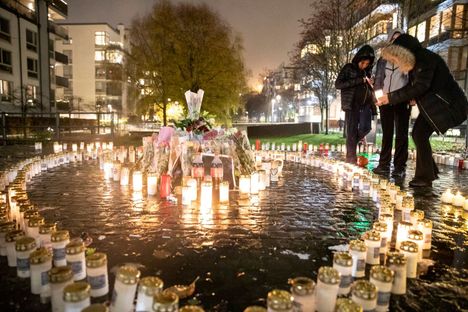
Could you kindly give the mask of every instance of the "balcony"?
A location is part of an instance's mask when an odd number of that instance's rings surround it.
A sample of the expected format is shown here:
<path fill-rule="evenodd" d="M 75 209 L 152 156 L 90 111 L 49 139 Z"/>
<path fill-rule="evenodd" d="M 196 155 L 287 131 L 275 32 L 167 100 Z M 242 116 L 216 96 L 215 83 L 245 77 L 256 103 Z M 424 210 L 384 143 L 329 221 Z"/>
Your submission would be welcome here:
<path fill-rule="evenodd" d="M 68 15 L 68 7 L 67 3 L 61 0 L 54 0 L 50 1 L 49 7 L 53 9 L 58 13 L 62 15 L 62 16 L 66 18 Z"/>
<path fill-rule="evenodd" d="M 53 22 L 49 20 L 48 23 L 48 31 L 57 35 L 64 39 L 67 39 L 68 41 L 68 30 L 65 28 L 61 26 L 56 24 Z"/>
<path fill-rule="evenodd" d="M 0 2 L 0 6 L 3 6 L 17 14 L 21 15 L 27 19 L 28 19 L 35 23 L 37 22 L 37 16 L 35 12 L 24 5 L 18 1 L 14 0 L 3 0 L 1 1 Z"/>
<path fill-rule="evenodd" d="M 55 82 L 56 86 L 68 88 L 69 86 L 69 82 L 67 78 L 59 76 L 55 76 Z"/>
<path fill-rule="evenodd" d="M 69 64 L 68 57 L 68 56 L 62 53 L 55 51 L 55 60 L 58 62 L 62 63 L 63 65 L 67 65 Z"/>

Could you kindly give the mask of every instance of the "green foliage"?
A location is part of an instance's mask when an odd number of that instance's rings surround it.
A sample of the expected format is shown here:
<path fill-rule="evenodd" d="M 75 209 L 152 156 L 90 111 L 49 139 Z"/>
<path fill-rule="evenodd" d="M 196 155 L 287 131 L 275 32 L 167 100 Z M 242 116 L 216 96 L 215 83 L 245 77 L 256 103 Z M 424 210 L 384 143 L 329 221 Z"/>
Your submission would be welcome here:
<path fill-rule="evenodd" d="M 139 112 L 144 111 L 155 105 L 159 110 L 166 111 L 168 99 L 185 104 L 184 91 L 189 90 L 196 92 L 200 88 L 206 91 L 202 104 L 202 109 L 226 120 L 230 119 L 231 114 L 236 110 L 239 104 L 239 94 L 245 90 L 245 70 L 242 54 L 243 49 L 241 40 L 223 20 L 205 4 L 196 4 L 185 3 L 173 4 L 166 0 L 160 0 L 148 15 L 136 19 L 132 22 L 131 33 L 131 54 L 128 61 L 127 72 L 132 81 L 141 88 L 144 94 L 139 101 Z M 140 79 L 144 79 L 144 84 L 139 83 Z M 166 120 L 165 113 L 163 117 L 164 124 Z"/>

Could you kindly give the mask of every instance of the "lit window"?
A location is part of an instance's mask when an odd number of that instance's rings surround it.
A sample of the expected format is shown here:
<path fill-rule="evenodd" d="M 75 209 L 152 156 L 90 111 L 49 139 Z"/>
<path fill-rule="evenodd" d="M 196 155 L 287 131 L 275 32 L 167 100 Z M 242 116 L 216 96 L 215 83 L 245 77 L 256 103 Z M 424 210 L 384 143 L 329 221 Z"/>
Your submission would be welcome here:
<path fill-rule="evenodd" d="M 436 15 L 431 17 L 430 22 L 429 38 L 431 38 L 435 37 L 439 34 L 440 24 L 440 15 L 438 14 Z"/>
<path fill-rule="evenodd" d="M 454 29 L 463 29 L 463 16 L 464 6 L 462 5 L 456 5 L 455 14 L 455 20 Z"/>
<path fill-rule="evenodd" d="M 13 82 L 8 81 L 4 80 L 0 80 L 0 91 L 1 101 L 8 101 L 8 102 L 12 100 Z"/>
<path fill-rule="evenodd" d="M 410 27 L 408 31 L 408 34 L 414 37 L 416 36 L 416 26 L 412 26 L 414 27 Z"/>
<path fill-rule="evenodd" d="M 109 34 L 106 32 L 95 32 L 95 45 L 107 45 L 109 42 Z"/>
<path fill-rule="evenodd" d="M 122 62 L 122 53 L 119 51 L 110 51 L 108 52 L 107 53 L 107 60 L 112 63 L 117 63 L 121 64 Z"/>
<path fill-rule="evenodd" d="M 104 61 L 105 59 L 105 51 L 95 51 L 95 61 Z"/>
<path fill-rule="evenodd" d="M 38 94 L 38 87 L 33 85 L 27 85 L 26 90 L 26 97 L 28 105 L 33 106 L 36 104 L 37 104 Z"/>
<path fill-rule="evenodd" d="M 448 8 L 447 10 L 443 11 L 442 16 L 442 27 L 441 32 L 444 32 L 450 30 L 451 28 L 452 22 L 451 24 L 452 18 L 452 8 Z"/>
<path fill-rule="evenodd" d="M 418 23 L 417 32 L 417 38 L 420 42 L 424 42 L 426 38 L 426 21 L 424 21 L 419 24 Z"/>

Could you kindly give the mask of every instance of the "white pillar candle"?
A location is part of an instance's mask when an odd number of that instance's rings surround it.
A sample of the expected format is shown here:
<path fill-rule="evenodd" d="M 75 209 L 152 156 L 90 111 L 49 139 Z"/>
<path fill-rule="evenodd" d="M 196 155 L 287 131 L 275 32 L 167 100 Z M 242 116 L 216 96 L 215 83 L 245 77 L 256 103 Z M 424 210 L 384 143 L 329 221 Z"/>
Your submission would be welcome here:
<path fill-rule="evenodd" d="M 37 217 L 33 217 L 28 220 L 28 230 L 27 235 L 34 238 L 36 241 L 36 246 L 40 247 L 40 241 L 39 226 L 43 224 L 44 224 L 44 217 L 39 216 Z"/>
<path fill-rule="evenodd" d="M 442 202 L 447 204 L 451 204 L 453 200 L 454 195 L 452 194 L 450 189 L 448 189 L 442 194 L 441 199 Z"/>
<path fill-rule="evenodd" d="M 397 210 L 401 210 L 402 208 L 403 197 L 405 196 L 405 193 L 401 191 L 398 191 L 396 195 L 396 200 L 395 207 Z"/>
<path fill-rule="evenodd" d="M 86 282 L 76 282 L 66 286 L 63 291 L 64 305 L 65 309 L 63 310 L 66 312 L 80 312 L 91 304 L 90 299 L 90 285 Z"/>
<path fill-rule="evenodd" d="M 325 266 L 319 268 L 318 273 L 316 291 L 316 308 L 318 312 L 333 312 L 334 310 L 338 293 L 340 280 L 340 273 L 334 268 Z"/>
<path fill-rule="evenodd" d="M 16 267 L 17 265 L 16 252 L 16 240 L 21 237 L 25 235 L 24 231 L 20 230 L 15 230 L 8 232 L 6 235 L 6 249 L 8 264 L 9 267 Z"/>
<path fill-rule="evenodd" d="M 370 273 L 370 282 L 376 286 L 378 291 L 377 296 L 377 303 L 376 312 L 384 312 L 388 311 L 389 304 L 391 293 L 392 285 L 394 277 L 394 272 L 385 266 L 378 265 L 372 267 Z"/>
<path fill-rule="evenodd" d="M 401 242 L 407 240 L 408 236 L 408 232 L 412 229 L 412 224 L 408 222 L 402 221 L 401 220 L 398 224 L 397 229 L 397 233 L 396 240 L 395 249 L 400 249 L 400 246 Z"/>
<path fill-rule="evenodd" d="M 141 191 L 143 186 L 143 179 L 142 172 L 138 170 L 137 170 L 133 172 L 132 177 L 132 185 L 133 191 Z"/>
<path fill-rule="evenodd" d="M 258 190 L 261 191 L 265 190 L 266 188 L 266 171 L 264 170 L 259 170 L 258 173 Z"/>
<path fill-rule="evenodd" d="M 424 241 L 423 250 L 430 250 L 431 248 L 432 234 L 432 221 L 427 219 L 423 219 L 418 221 L 416 228 L 423 233 L 424 237 Z"/>
<path fill-rule="evenodd" d="M 36 249 L 36 242 L 34 238 L 26 236 L 17 239 L 15 244 L 17 260 L 17 276 L 21 278 L 30 278 L 30 262 L 29 258 L 31 253 Z"/>
<path fill-rule="evenodd" d="M 387 247 L 389 242 L 390 242 L 391 238 L 388 234 L 387 224 L 384 222 L 375 222 L 373 225 L 373 230 L 378 232 L 380 233 L 381 241 L 380 249 L 379 253 L 385 255 L 387 251 Z"/>
<path fill-rule="evenodd" d="M 377 287 L 369 281 L 365 280 L 358 280 L 352 283 L 351 290 L 352 300 L 362 306 L 363 311 L 375 311 L 377 304 Z"/>
<path fill-rule="evenodd" d="M 142 278 L 139 283 L 137 296 L 136 311 L 152 311 L 153 302 L 154 298 L 154 295 L 162 291 L 163 287 L 163 282 L 160 278 L 153 276 L 148 276 Z"/>
<path fill-rule="evenodd" d="M 363 238 L 367 248 L 366 259 L 366 263 L 371 265 L 375 265 L 380 263 L 380 252 L 381 240 L 380 233 L 376 231 L 368 231 L 364 234 Z"/>
<path fill-rule="evenodd" d="M 409 222 L 410 222 L 410 215 L 411 213 L 414 209 L 414 197 L 409 195 L 407 195 L 403 197 L 402 206 L 402 221 Z"/>
<path fill-rule="evenodd" d="M 190 206 L 192 202 L 192 196 L 193 198 L 191 187 L 189 186 L 182 186 L 182 205 L 186 206 Z"/>
<path fill-rule="evenodd" d="M 407 267 L 406 265 L 407 273 L 407 278 L 416 278 L 417 276 L 418 251 L 418 246 L 416 243 L 409 241 L 402 241 L 400 247 L 401 252 L 407 259 Z"/>
<path fill-rule="evenodd" d="M 242 197 L 248 195 L 250 192 L 250 187 L 251 177 L 247 175 L 241 175 L 239 178 L 239 188 L 240 196 Z"/>
<path fill-rule="evenodd" d="M 73 143 L 72 146 L 72 150 L 73 152 L 77 152 L 78 150 L 78 145 L 75 143 Z"/>
<path fill-rule="evenodd" d="M 113 181 L 118 182 L 120 181 L 121 176 L 121 172 L 122 166 L 120 162 L 114 161 L 113 164 L 112 177 Z"/>
<path fill-rule="evenodd" d="M 461 195 L 459 191 L 458 190 L 456 194 L 453 198 L 452 201 L 452 205 L 453 205 L 457 207 L 463 207 L 465 201 L 465 197 Z"/>
<path fill-rule="evenodd" d="M 402 295 L 406 293 L 407 265 L 407 258 L 402 254 L 398 252 L 388 252 L 387 255 L 386 265 L 394 272 L 394 278 L 391 293 L 397 295 Z"/>
<path fill-rule="evenodd" d="M 410 223 L 412 223 L 414 227 L 417 227 L 418 221 L 424 219 L 424 211 L 420 210 L 415 210 L 410 212 Z"/>
<path fill-rule="evenodd" d="M 0 229 L 0 256 L 5 256 L 7 255 L 6 246 L 6 234 L 11 231 L 15 229 L 16 223 L 12 221 L 10 222 L 8 222 L 1 224 Z"/>
<path fill-rule="evenodd" d="M 250 193 L 253 194 L 258 194 L 259 188 L 259 176 L 258 172 L 253 172 L 250 176 Z"/>
<path fill-rule="evenodd" d="M 108 275 L 107 268 L 107 257 L 105 253 L 96 252 L 86 257 L 86 269 L 87 281 L 90 286 L 90 293 L 91 297 L 101 297 L 107 295 L 109 291 Z"/>
<path fill-rule="evenodd" d="M 353 263 L 353 258 L 349 252 L 335 252 L 333 258 L 333 268 L 337 270 L 340 273 L 341 277 L 339 286 L 338 295 L 345 295 L 349 294 L 352 278 L 351 273 L 352 275 Z"/>
<path fill-rule="evenodd" d="M 117 270 L 113 294 L 110 307 L 110 311 L 115 312 L 124 312 L 133 311 L 134 307 L 133 303 L 135 297 L 137 286 L 138 281 L 141 274 L 139 270 L 132 266 L 124 265 Z"/>
<path fill-rule="evenodd" d="M 194 178 L 189 178 L 187 181 L 187 186 L 190 187 L 191 196 L 191 200 L 194 201 L 198 200 L 197 199 L 197 180 Z"/>
<path fill-rule="evenodd" d="M 293 297 L 294 302 L 301 307 L 302 311 L 315 311 L 316 307 L 315 300 L 315 283 L 312 279 L 305 277 L 298 277 L 290 280 L 291 288 L 291 293 Z"/>
<path fill-rule="evenodd" d="M 200 208 L 203 209 L 211 209 L 212 207 L 212 182 L 210 181 L 202 181 L 201 183 Z"/>
<path fill-rule="evenodd" d="M 82 280 L 86 278 L 86 267 L 85 252 L 85 248 L 83 243 L 80 239 L 76 239 L 71 241 L 70 243 L 66 245 L 65 249 L 66 253 L 66 259 L 67 265 L 71 266 L 72 270 L 74 274 L 74 281 Z"/>
<path fill-rule="evenodd" d="M 147 178 L 147 194 L 151 196 L 156 195 L 157 191 L 157 177 L 156 173 L 148 173 Z"/>
<path fill-rule="evenodd" d="M 123 186 L 128 186 L 129 184 L 129 179 L 130 171 L 129 167 L 125 166 L 122 166 L 121 170 L 120 185 Z"/>
<path fill-rule="evenodd" d="M 42 247 L 32 252 L 30 256 L 31 281 L 31 293 L 37 295 L 41 294 L 42 288 L 48 285 L 48 272 L 52 267 L 52 256 L 50 252 L 45 248 Z"/>
<path fill-rule="evenodd" d="M 420 262 L 423 258 L 424 238 L 424 236 L 422 232 L 418 230 L 410 230 L 408 233 L 408 241 L 410 241 L 416 243 L 418 247 L 418 257 L 417 261 Z"/>
<path fill-rule="evenodd" d="M 73 273 L 70 267 L 66 266 L 60 267 L 55 267 L 51 269 L 48 273 L 51 295 L 51 306 L 53 312 L 63 312 L 65 308 L 65 304 L 63 298 L 63 291 L 66 286 L 73 283 Z"/>
<path fill-rule="evenodd" d="M 383 222 L 386 223 L 387 227 L 387 244 L 389 247 L 392 236 L 393 230 L 393 224 L 394 220 L 392 215 L 388 214 L 383 214 L 379 216 L 379 222 Z"/>
<path fill-rule="evenodd" d="M 66 253 L 65 249 L 66 245 L 70 242 L 69 237 L 69 232 L 65 230 L 61 230 L 59 231 L 53 232 L 51 236 L 51 240 L 53 255 L 53 260 L 54 266 L 64 266 L 67 264 L 66 259 Z"/>
<path fill-rule="evenodd" d="M 351 240 L 350 243 L 349 247 L 349 251 L 353 259 L 352 270 L 352 276 L 358 278 L 364 277 L 365 275 L 366 253 L 367 249 L 365 244 L 363 241 L 359 240 Z"/>
<path fill-rule="evenodd" d="M 224 181 L 220 183 L 219 193 L 220 191 L 219 198 L 220 203 L 229 203 L 229 182 L 225 181 Z"/>

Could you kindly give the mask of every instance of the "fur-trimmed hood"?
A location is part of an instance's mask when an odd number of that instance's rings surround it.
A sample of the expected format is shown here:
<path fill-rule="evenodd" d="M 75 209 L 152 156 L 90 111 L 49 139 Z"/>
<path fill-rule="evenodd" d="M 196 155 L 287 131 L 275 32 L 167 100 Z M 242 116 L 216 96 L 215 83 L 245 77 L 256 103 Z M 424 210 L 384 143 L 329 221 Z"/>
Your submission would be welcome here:
<path fill-rule="evenodd" d="M 416 38 L 407 34 L 402 34 L 390 45 L 386 47 L 382 50 L 382 57 L 386 60 L 397 65 L 402 72 L 407 73 L 413 69 L 416 63 L 416 59 L 415 56 L 418 50 L 423 48 L 419 42 Z"/>

